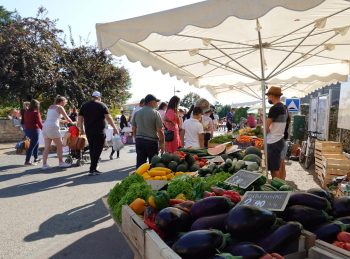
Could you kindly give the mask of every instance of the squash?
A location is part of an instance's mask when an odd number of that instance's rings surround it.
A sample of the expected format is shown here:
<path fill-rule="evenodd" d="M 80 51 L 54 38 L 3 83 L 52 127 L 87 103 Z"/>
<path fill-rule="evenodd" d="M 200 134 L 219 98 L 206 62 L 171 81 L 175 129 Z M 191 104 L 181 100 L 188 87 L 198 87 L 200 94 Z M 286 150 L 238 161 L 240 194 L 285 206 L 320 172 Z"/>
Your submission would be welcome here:
<path fill-rule="evenodd" d="M 146 206 L 146 204 L 145 200 L 144 200 L 140 198 L 136 198 L 129 206 L 136 214 L 143 214 L 145 210 Z"/>
<path fill-rule="evenodd" d="M 143 164 L 137 168 L 135 172 L 140 175 L 144 174 L 147 170 L 148 171 L 151 165 L 149 163 L 145 163 Z"/>

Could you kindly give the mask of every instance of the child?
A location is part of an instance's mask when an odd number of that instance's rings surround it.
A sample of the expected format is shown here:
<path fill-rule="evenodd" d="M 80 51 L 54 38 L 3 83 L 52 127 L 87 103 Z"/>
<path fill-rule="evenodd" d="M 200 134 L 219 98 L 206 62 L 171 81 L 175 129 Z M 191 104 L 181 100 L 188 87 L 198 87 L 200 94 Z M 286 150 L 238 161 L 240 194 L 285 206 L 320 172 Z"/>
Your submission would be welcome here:
<path fill-rule="evenodd" d="M 115 151 L 113 147 L 113 145 L 111 146 L 112 150 L 111 153 L 109 157 L 110 157 L 110 160 L 113 160 L 113 156 L 115 152 Z M 118 150 L 117 152 L 116 150 L 117 154 L 117 160 L 119 157 L 120 151 Z"/>

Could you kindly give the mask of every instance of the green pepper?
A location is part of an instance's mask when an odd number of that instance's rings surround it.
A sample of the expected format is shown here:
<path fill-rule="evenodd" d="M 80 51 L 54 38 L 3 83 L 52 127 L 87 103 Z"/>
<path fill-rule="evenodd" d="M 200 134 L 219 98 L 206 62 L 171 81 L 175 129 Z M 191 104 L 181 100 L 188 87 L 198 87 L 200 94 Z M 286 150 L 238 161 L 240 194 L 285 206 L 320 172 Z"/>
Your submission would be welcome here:
<path fill-rule="evenodd" d="M 154 201 L 156 206 L 158 210 L 160 210 L 169 206 L 170 197 L 166 191 L 156 191 L 154 195 Z"/>

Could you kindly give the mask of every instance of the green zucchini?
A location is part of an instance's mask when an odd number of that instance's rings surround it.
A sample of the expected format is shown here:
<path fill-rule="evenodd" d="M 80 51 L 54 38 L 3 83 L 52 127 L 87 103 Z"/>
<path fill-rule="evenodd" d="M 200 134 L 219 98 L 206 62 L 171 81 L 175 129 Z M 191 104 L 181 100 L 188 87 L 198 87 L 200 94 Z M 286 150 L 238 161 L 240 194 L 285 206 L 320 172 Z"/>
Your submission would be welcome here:
<path fill-rule="evenodd" d="M 288 185 L 289 184 L 285 181 L 276 177 L 274 177 L 271 181 L 271 185 L 276 188 L 278 189 L 284 185 Z"/>
<path fill-rule="evenodd" d="M 279 189 L 279 191 L 293 191 L 293 188 L 289 185 L 282 185 Z"/>
<path fill-rule="evenodd" d="M 260 185 L 260 190 L 263 191 L 278 191 L 278 189 L 276 189 L 276 188 L 269 184 L 265 184 L 261 186 Z"/>

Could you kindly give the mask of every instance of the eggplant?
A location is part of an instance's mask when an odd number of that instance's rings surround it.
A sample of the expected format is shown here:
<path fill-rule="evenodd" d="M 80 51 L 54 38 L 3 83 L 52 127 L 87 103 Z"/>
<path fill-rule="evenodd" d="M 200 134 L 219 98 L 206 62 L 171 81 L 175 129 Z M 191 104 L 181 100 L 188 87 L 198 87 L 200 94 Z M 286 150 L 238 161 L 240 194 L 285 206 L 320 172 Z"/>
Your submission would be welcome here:
<path fill-rule="evenodd" d="M 237 206 L 230 211 L 226 219 L 226 230 L 231 234 L 233 238 L 238 239 L 242 241 L 249 241 L 255 238 L 259 238 L 260 236 L 265 234 L 274 224 L 276 220 L 276 217 L 274 213 L 268 210 L 252 206 L 246 205 Z"/>
<path fill-rule="evenodd" d="M 203 217 L 202 217 L 198 219 L 195 221 L 194 222 L 191 227 L 191 231 L 196 230 L 200 230 L 207 229 L 207 230 L 211 229 L 215 229 L 223 231 L 225 230 L 225 220 L 228 214 L 229 213 L 225 213 L 221 214 L 211 216 Z"/>
<path fill-rule="evenodd" d="M 289 222 L 282 226 L 281 226 L 272 233 L 259 241 L 256 241 L 257 245 L 261 246 L 266 252 L 271 253 L 275 252 L 279 253 L 283 253 L 284 248 L 285 248 L 292 242 L 299 239 L 302 229 L 302 225 L 298 222 Z"/>
<path fill-rule="evenodd" d="M 172 247 L 174 251 L 178 254 L 184 259 L 190 258 L 191 259 L 195 259 L 212 258 L 217 252 L 217 250 L 221 250 L 226 246 L 230 239 L 229 234 L 225 234 L 220 231 L 216 230 L 198 230 L 194 231 L 191 231 L 183 235 Z"/>
<path fill-rule="evenodd" d="M 337 239 L 337 234 L 342 231 L 346 231 L 348 227 L 347 225 L 339 221 L 333 221 L 333 222 L 325 224 L 322 225 L 316 228 L 313 232 L 316 236 L 316 238 L 326 242 L 331 243 Z"/>
<path fill-rule="evenodd" d="M 258 259 L 268 253 L 261 247 L 253 243 L 246 242 L 242 242 L 242 243 L 231 245 L 225 248 L 224 251 L 230 253 L 235 256 L 241 256 L 245 259 Z"/>
<path fill-rule="evenodd" d="M 190 210 L 190 214 L 193 219 L 197 219 L 202 217 L 211 216 L 217 214 L 226 213 L 235 205 L 228 198 L 219 196 L 212 196 L 214 197 L 209 197 L 202 199 L 198 201 L 192 206 Z"/>
<path fill-rule="evenodd" d="M 329 221 L 329 217 L 327 213 L 323 211 L 319 210 L 309 207 L 301 205 L 294 205 L 285 209 L 285 210 L 283 214 L 283 219 L 286 221 L 297 221 L 302 224 L 304 228 L 309 229 L 320 224 L 325 223 Z"/>
<path fill-rule="evenodd" d="M 315 209 L 322 210 L 328 210 L 332 207 L 328 200 L 319 196 L 309 193 L 303 192 L 299 192 L 297 193 L 293 193 L 291 194 L 288 202 L 288 206 L 297 205 L 302 205 L 310 207 Z"/>
<path fill-rule="evenodd" d="M 341 217 L 336 219 L 336 220 L 341 222 L 345 224 L 350 224 L 350 216 L 344 216 L 346 217 Z"/>
<path fill-rule="evenodd" d="M 344 197 L 336 198 L 334 199 L 333 204 L 333 212 L 336 217 L 339 217 L 350 216 L 350 197 L 348 196 L 342 196 Z"/>
<path fill-rule="evenodd" d="M 182 232 L 187 231 L 189 230 L 192 222 L 189 214 L 177 208 L 172 207 L 169 207 L 162 209 L 158 214 L 155 219 L 155 223 L 158 228 L 166 235 L 168 236 L 178 232 Z"/>
<path fill-rule="evenodd" d="M 191 208 L 194 204 L 196 202 L 189 200 L 187 200 L 181 203 L 177 204 L 176 204 L 171 207 L 174 207 L 180 209 L 188 213 L 189 213 Z"/>
<path fill-rule="evenodd" d="M 326 199 L 330 202 L 332 203 L 334 199 L 334 195 L 331 193 L 323 189 L 319 188 L 312 188 L 308 190 L 305 192 L 313 194 Z"/>

